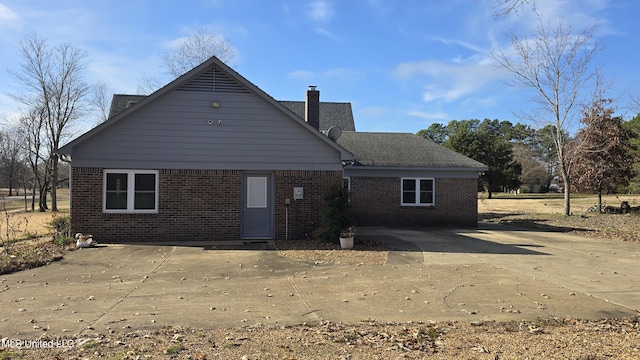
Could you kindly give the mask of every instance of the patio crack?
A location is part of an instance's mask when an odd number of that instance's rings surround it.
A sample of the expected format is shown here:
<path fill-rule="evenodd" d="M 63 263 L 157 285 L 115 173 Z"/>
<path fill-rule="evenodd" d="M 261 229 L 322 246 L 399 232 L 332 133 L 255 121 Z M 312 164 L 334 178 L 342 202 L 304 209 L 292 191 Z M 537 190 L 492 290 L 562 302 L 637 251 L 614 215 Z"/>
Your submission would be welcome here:
<path fill-rule="evenodd" d="M 79 335 L 84 333 L 87 330 L 91 330 L 94 324 L 101 320 L 104 316 L 110 312 L 117 306 L 120 304 L 138 289 L 138 286 L 134 286 L 125 294 L 113 303 L 107 310 L 100 314 L 97 318 L 93 320 L 83 329 L 78 333 Z M 143 283 L 152 275 L 157 272 L 170 257 L 177 249 L 175 245 L 170 252 L 163 259 L 157 266 L 146 275 L 145 275 L 141 281 Z"/>
<path fill-rule="evenodd" d="M 442 304 L 448 308 L 452 308 L 451 306 L 447 305 L 448 298 L 451 296 L 460 289 L 465 287 L 468 284 L 460 284 L 462 285 L 458 285 L 453 288 L 446 294 L 444 296 L 442 300 Z"/>
<path fill-rule="evenodd" d="M 303 296 L 298 288 L 294 282 L 293 283 L 292 277 L 287 277 L 288 282 L 289 282 L 295 291 L 296 294 L 301 301 L 304 305 L 309 311 L 303 312 L 302 316 L 312 315 L 318 320 L 322 320 L 322 318 L 316 313 L 320 310 L 318 309 L 313 309 Z"/>

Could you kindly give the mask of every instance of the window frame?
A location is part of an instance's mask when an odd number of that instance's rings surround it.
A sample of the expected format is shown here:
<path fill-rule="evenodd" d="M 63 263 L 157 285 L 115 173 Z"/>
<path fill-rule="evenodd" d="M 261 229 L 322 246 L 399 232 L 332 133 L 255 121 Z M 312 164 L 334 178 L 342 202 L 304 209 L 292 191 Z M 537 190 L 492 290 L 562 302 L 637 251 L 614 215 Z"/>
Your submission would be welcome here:
<path fill-rule="evenodd" d="M 349 191 L 351 191 L 351 177 L 344 177 L 343 176 L 342 181 L 343 188 L 345 188 Z"/>
<path fill-rule="evenodd" d="M 408 177 L 404 177 L 400 179 L 401 183 L 400 192 L 400 200 L 401 206 L 411 206 L 434 207 L 435 205 L 435 192 L 436 185 L 435 178 Z M 422 180 L 430 180 L 432 185 L 430 191 L 432 195 L 432 202 L 428 203 L 420 203 L 420 194 L 422 190 L 420 187 Z M 405 192 L 404 188 L 405 180 L 412 180 L 415 186 L 415 190 L 413 190 L 415 197 L 415 201 L 411 203 L 404 201 L 404 196 Z"/>
<path fill-rule="evenodd" d="M 145 170 L 123 169 L 105 169 L 103 172 L 103 188 L 102 207 L 103 213 L 137 214 L 153 214 L 158 213 L 159 206 L 158 202 L 159 198 L 159 170 Z M 107 176 L 110 174 L 127 174 L 127 184 L 126 201 L 127 205 L 126 209 L 107 209 Z M 135 185 L 136 175 L 140 175 L 143 174 L 151 174 L 155 175 L 154 194 L 154 209 L 134 209 L 136 192 Z"/>

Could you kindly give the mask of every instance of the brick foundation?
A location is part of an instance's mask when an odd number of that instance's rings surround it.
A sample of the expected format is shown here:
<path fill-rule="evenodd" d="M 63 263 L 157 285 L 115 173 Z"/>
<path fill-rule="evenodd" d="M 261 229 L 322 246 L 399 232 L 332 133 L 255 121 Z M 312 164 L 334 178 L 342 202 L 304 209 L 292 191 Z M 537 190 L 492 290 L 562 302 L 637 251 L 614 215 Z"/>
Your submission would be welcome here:
<path fill-rule="evenodd" d="M 358 225 L 414 226 L 431 226 L 435 225 L 477 227 L 477 179 L 469 178 L 435 178 L 435 206 L 431 207 L 419 206 L 400 206 L 400 178 L 382 177 L 351 177 L 351 201 Z"/>

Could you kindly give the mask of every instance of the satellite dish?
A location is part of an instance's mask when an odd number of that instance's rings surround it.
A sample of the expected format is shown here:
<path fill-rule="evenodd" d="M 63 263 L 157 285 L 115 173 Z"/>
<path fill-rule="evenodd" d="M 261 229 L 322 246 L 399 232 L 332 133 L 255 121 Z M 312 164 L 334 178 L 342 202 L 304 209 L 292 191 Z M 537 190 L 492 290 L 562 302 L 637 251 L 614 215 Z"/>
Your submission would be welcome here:
<path fill-rule="evenodd" d="M 333 126 L 329 128 L 327 134 L 328 137 L 335 142 L 336 141 L 340 138 L 342 131 L 342 129 L 338 126 Z"/>

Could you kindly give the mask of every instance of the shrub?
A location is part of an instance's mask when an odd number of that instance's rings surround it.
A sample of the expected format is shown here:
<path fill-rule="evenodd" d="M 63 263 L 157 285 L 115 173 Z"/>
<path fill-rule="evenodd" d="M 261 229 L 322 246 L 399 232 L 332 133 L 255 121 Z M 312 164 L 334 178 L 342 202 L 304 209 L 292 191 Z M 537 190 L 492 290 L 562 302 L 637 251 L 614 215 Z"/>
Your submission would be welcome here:
<path fill-rule="evenodd" d="M 49 221 L 47 225 L 54 230 L 53 237 L 54 242 L 62 245 L 67 243 L 72 240 L 69 235 L 70 227 L 70 216 L 66 215 L 53 215 L 51 221 Z"/>
<path fill-rule="evenodd" d="M 324 197 L 324 203 L 322 209 L 322 229 L 320 237 L 324 240 L 334 242 L 339 241 L 340 232 L 353 226 L 353 218 L 352 211 L 349 200 L 349 191 L 344 187 L 340 181 L 331 185 Z"/>

